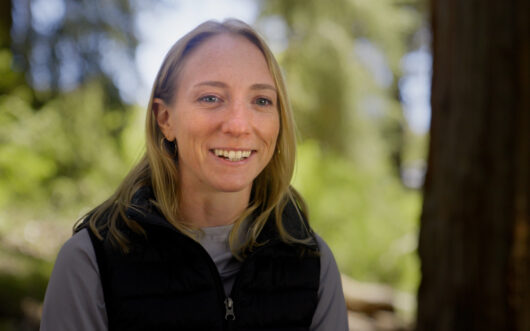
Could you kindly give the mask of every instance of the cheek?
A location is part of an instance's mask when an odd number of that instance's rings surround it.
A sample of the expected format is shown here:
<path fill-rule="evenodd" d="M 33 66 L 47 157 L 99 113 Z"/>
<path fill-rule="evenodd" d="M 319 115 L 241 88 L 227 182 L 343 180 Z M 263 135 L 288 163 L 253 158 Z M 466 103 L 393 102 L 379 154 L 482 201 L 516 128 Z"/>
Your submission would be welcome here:
<path fill-rule="evenodd" d="M 194 118 L 192 118 L 188 112 L 181 110 L 175 114 L 174 120 L 174 124 L 173 129 L 174 129 L 174 133 L 179 143 L 183 143 L 192 139 L 196 134 L 197 129 L 195 124 L 196 122 Z"/>
<path fill-rule="evenodd" d="M 267 138 L 268 150 L 267 157 L 268 161 L 267 162 L 267 167 L 272 162 L 275 156 L 276 151 L 278 147 L 279 139 L 280 126 L 278 117 L 276 117 L 275 121 L 271 121 L 267 126 L 267 129 L 265 134 Z"/>
<path fill-rule="evenodd" d="M 279 135 L 280 127 L 280 122 L 279 115 L 277 115 L 271 126 L 271 130 L 270 128 L 272 140 L 274 144 L 277 144 L 277 140 Z"/>
<path fill-rule="evenodd" d="M 258 135 L 262 141 L 266 144 L 269 149 L 273 150 L 277 142 L 278 137 L 279 133 L 279 123 L 277 120 L 271 121 L 273 120 L 261 120 L 259 126 Z"/>
<path fill-rule="evenodd" d="M 185 113 L 180 115 L 175 126 L 175 134 L 179 148 L 180 149 L 185 149 L 190 153 L 196 153 L 203 148 L 205 143 L 213 133 L 215 130 L 215 123 L 210 118 L 198 115 L 186 116 L 189 114 Z"/>
<path fill-rule="evenodd" d="M 178 149 L 180 154 L 189 153 L 190 148 L 193 141 L 194 133 L 194 128 L 189 125 L 181 125 L 188 122 L 185 118 L 180 117 L 173 127 Z"/>

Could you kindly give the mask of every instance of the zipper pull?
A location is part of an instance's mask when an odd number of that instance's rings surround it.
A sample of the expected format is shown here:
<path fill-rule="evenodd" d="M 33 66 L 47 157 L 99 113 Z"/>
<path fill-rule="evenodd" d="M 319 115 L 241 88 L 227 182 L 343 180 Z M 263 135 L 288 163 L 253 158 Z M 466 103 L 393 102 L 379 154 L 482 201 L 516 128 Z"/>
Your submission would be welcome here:
<path fill-rule="evenodd" d="M 235 320 L 235 316 L 234 312 L 233 301 L 230 297 L 227 297 L 224 302 L 225 306 L 225 319 L 228 320 Z"/>

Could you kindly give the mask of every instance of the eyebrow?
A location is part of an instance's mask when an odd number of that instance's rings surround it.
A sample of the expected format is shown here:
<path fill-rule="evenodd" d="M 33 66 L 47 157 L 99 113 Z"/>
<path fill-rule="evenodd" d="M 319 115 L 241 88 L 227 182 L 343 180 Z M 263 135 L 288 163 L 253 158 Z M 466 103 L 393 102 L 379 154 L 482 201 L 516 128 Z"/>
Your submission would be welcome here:
<path fill-rule="evenodd" d="M 227 86 L 228 85 L 224 83 L 219 81 L 203 81 L 205 82 L 201 82 L 194 85 L 194 88 L 202 86 L 211 86 L 215 87 L 226 88 Z"/>
<path fill-rule="evenodd" d="M 226 83 L 218 81 L 203 81 L 205 82 L 201 82 L 194 85 L 194 88 L 202 86 L 210 86 L 222 88 L 227 88 L 228 86 Z M 277 89 L 273 86 L 269 84 L 261 83 L 256 83 L 258 84 L 254 84 L 249 88 L 252 90 L 261 90 L 266 89 L 271 90 L 276 93 L 277 93 Z"/>
<path fill-rule="evenodd" d="M 273 86 L 269 84 L 253 84 L 251 87 L 252 90 L 260 90 L 267 89 L 271 90 L 276 93 L 277 93 L 277 89 Z"/>

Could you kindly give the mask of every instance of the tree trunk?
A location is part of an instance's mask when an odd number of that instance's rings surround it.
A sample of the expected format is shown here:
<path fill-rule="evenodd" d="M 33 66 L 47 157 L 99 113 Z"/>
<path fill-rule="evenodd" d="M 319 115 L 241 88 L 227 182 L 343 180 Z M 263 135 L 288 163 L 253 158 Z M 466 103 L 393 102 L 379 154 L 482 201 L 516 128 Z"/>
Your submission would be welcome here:
<path fill-rule="evenodd" d="M 422 279 L 418 296 L 417 330 L 481 330 L 530 330 L 530 219 L 529 215 L 530 123 L 530 2 L 526 0 L 469 0 L 432 0 L 433 64 L 431 136 L 419 244 L 419 253 L 422 265 Z"/>
<path fill-rule="evenodd" d="M 11 16 L 11 0 L 5 1 L 0 2 L 0 49 L 9 47 L 10 43 L 10 30 L 12 21 Z"/>

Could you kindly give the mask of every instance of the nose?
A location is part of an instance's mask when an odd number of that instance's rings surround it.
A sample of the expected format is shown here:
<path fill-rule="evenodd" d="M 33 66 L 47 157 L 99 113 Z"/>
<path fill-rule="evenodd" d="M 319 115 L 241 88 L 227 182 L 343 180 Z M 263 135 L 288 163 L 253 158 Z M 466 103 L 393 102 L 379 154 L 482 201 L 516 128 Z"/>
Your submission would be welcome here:
<path fill-rule="evenodd" d="M 229 134 L 237 137 L 239 136 L 246 135 L 250 133 L 251 127 L 252 113 L 250 108 L 244 102 L 240 101 L 234 102 L 228 107 L 225 118 L 223 122 L 222 129 L 223 133 Z"/>

